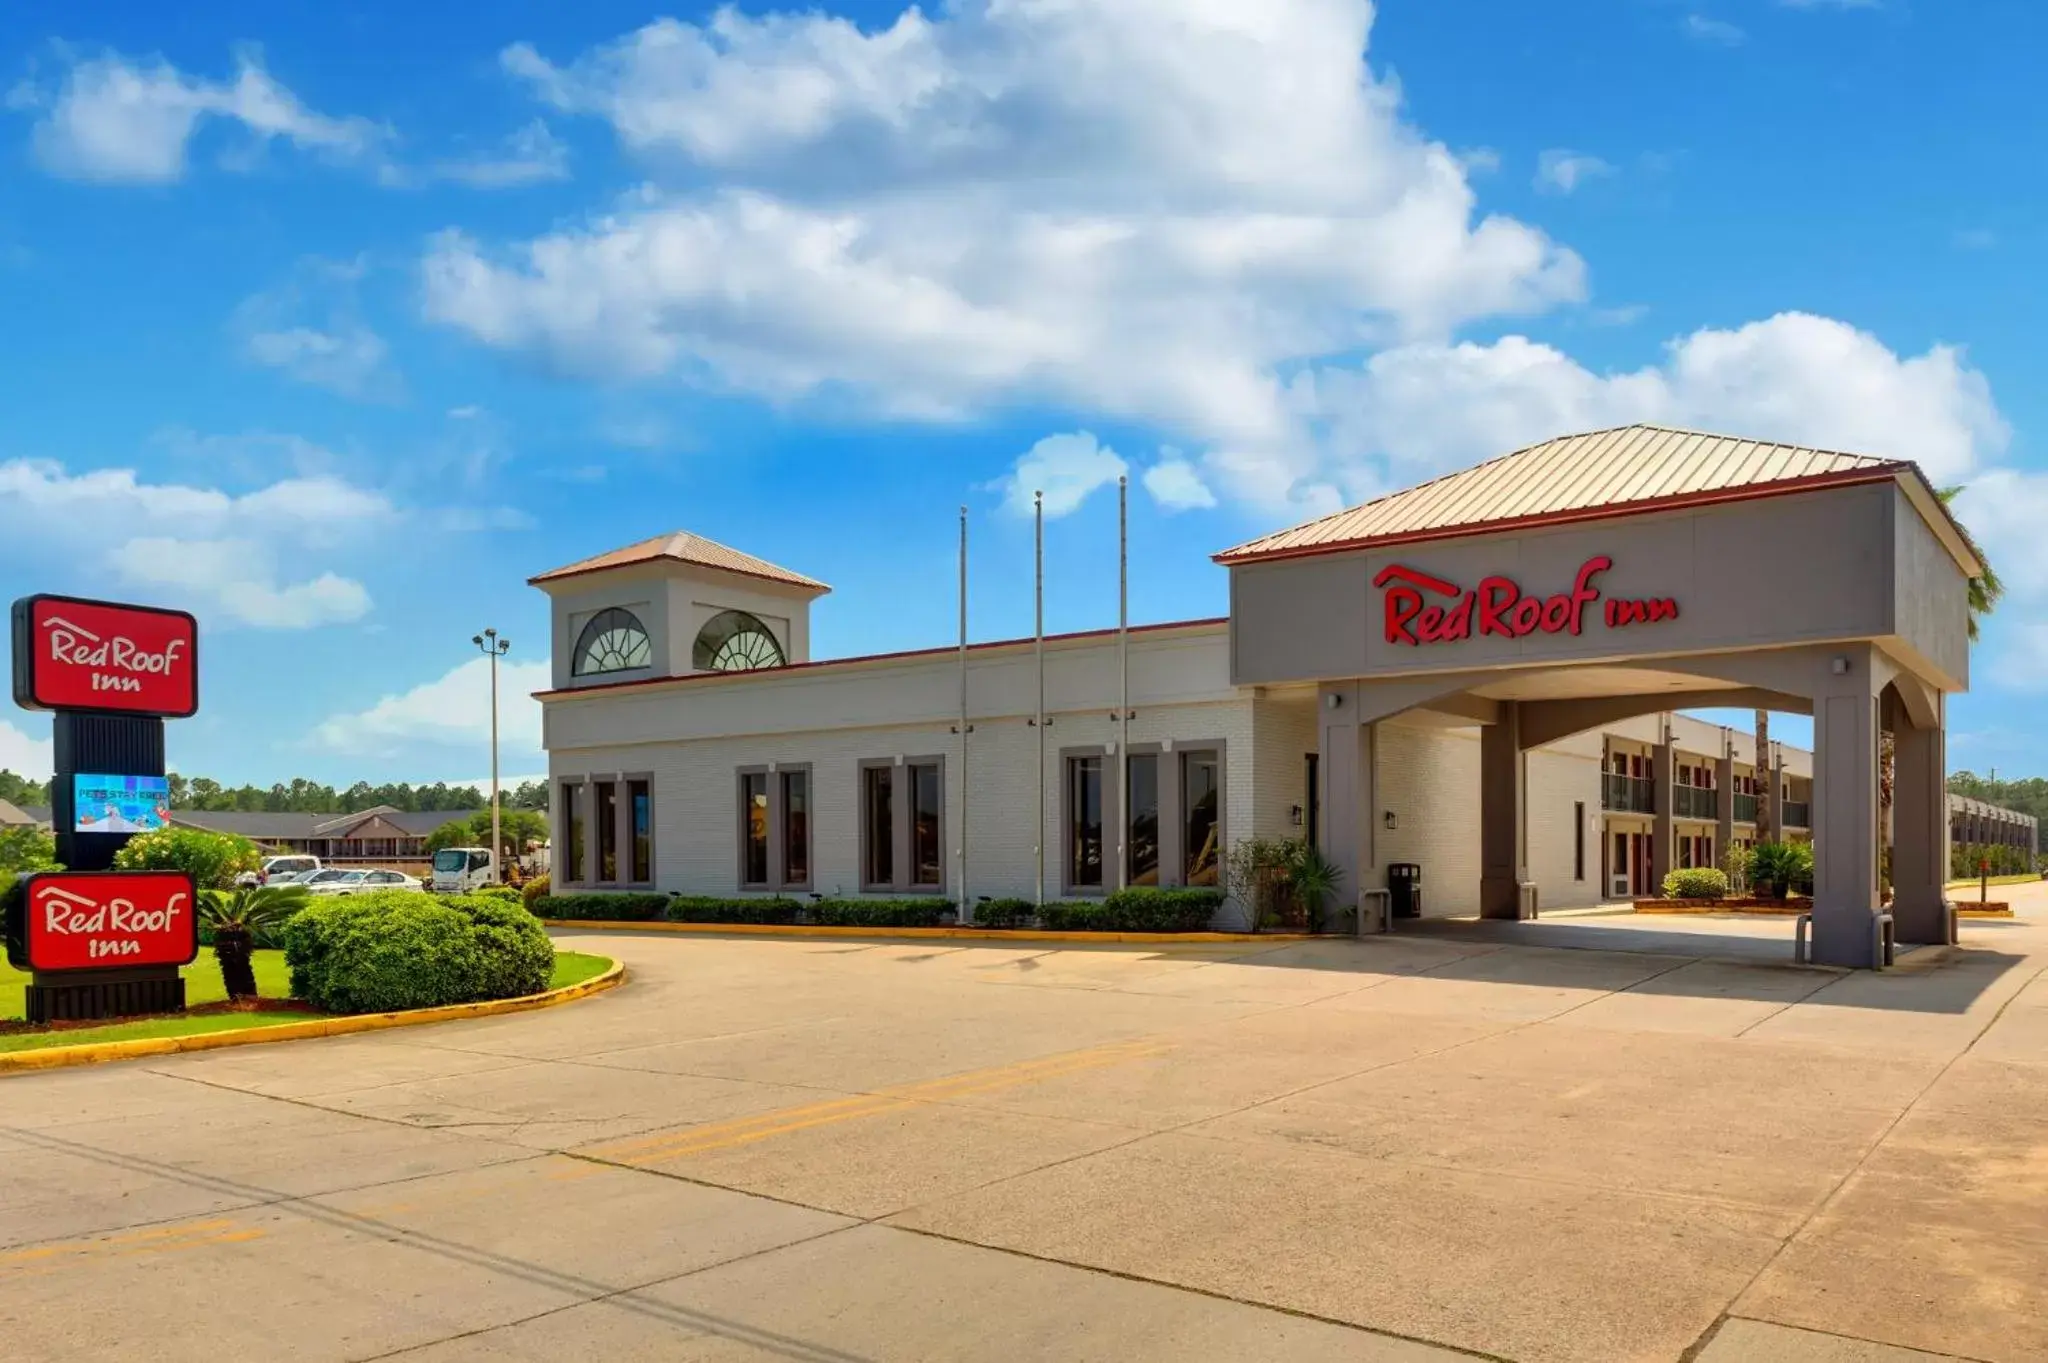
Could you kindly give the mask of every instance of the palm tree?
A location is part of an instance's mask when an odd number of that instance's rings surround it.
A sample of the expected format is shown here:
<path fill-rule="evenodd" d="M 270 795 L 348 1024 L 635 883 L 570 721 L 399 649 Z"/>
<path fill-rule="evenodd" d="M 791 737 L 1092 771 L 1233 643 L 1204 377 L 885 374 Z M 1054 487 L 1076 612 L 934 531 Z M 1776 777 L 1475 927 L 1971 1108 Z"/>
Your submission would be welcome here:
<path fill-rule="evenodd" d="M 203 890 L 200 907 L 202 922 L 212 930 L 214 951 L 230 999 L 254 998 L 257 993 L 251 956 L 256 936 L 280 925 L 310 902 L 310 891 L 299 885 L 243 887 L 232 891 Z"/>
<path fill-rule="evenodd" d="M 1956 525 L 1968 545 L 1983 566 L 1982 574 L 1968 581 L 1968 638 L 1974 644 L 1980 637 L 1980 618 L 1991 613 L 2004 593 L 2004 586 L 1997 573 L 1965 526 L 1958 519 Z M 1937 494 L 1942 504 L 1953 512 L 1953 500 L 1965 489 L 1960 485 L 1939 489 Z"/>

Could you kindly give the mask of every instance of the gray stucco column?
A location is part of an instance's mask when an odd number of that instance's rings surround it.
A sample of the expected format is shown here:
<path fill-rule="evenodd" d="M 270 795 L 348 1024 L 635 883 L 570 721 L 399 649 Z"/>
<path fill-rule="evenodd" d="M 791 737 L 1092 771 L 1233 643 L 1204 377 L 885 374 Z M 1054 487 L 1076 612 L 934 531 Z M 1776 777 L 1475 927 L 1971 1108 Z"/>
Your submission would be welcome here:
<path fill-rule="evenodd" d="M 1517 919 L 1522 916 L 1521 886 L 1526 876 L 1526 763 L 1520 740 L 1520 706 L 1516 701 L 1500 702 L 1498 721 L 1482 725 L 1480 762 L 1481 868 L 1480 903 L 1482 918 Z"/>
<path fill-rule="evenodd" d="M 1668 716 L 1659 714 L 1658 718 L 1660 741 L 1653 749 L 1651 765 L 1654 809 L 1651 856 L 1652 864 L 1651 895 L 1661 895 L 1664 879 L 1673 868 L 1675 836 L 1674 746 L 1671 740 Z"/>
<path fill-rule="evenodd" d="M 1734 845 L 1733 810 L 1734 767 L 1731 737 L 1724 731 L 1722 739 L 1722 750 L 1717 761 L 1715 771 L 1717 823 L 1715 846 L 1715 863 L 1717 867 L 1724 863 Z"/>
<path fill-rule="evenodd" d="M 1815 855 L 1815 888 L 1812 915 L 1812 959 L 1819 964 L 1866 968 L 1874 966 L 1873 926 L 1878 907 L 1877 857 L 1879 704 L 1872 682 L 1872 649 L 1867 645 L 1846 646 L 1839 656 L 1847 670 L 1824 672 L 1815 690 L 1814 732 L 1815 738 L 1812 827 Z"/>
<path fill-rule="evenodd" d="M 1951 944 L 1953 940 L 1944 887 L 1948 865 L 1948 826 L 1944 800 L 1945 736 L 1944 727 L 1917 728 L 1902 713 L 1894 730 L 1893 840 L 1892 845 L 1893 910 L 1896 939 L 1902 943 Z M 1940 720 L 1945 721 L 1945 698 L 1938 698 Z"/>
<path fill-rule="evenodd" d="M 1362 890 L 1380 888 L 1383 882 L 1377 871 L 1374 827 L 1377 809 L 1374 773 L 1374 725 L 1358 723 L 1355 693 L 1348 689 L 1326 689 L 1319 698 L 1319 772 L 1323 852 L 1343 873 L 1337 900 L 1358 907 Z"/>

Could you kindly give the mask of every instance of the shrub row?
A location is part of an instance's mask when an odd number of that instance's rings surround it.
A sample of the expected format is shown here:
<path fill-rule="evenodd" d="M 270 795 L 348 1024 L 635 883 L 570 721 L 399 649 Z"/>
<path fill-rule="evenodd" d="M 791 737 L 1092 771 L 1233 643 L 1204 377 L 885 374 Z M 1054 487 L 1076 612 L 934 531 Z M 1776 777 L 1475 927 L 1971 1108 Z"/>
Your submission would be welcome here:
<path fill-rule="evenodd" d="M 529 907 L 538 918 L 555 920 L 652 921 L 661 919 L 670 903 L 670 896 L 652 892 L 589 892 L 589 893 L 537 896 Z"/>
<path fill-rule="evenodd" d="M 1089 901 L 1046 904 L 1038 917 L 1047 930 L 1077 931 L 1184 933 L 1206 931 L 1223 901 L 1223 892 L 1211 889 L 1160 889 L 1140 887 L 1112 893 L 1099 902 Z"/>
<path fill-rule="evenodd" d="M 932 896 L 897 898 L 828 898 L 809 902 L 783 897 L 665 896 L 651 893 L 594 892 L 537 897 L 531 907 L 540 918 L 553 920 L 668 921 L 682 923 L 752 925 L 809 924 L 823 926 L 878 928 L 931 927 L 943 924 L 956 907 L 952 901 Z M 975 906 L 975 925 L 995 929 L 1023 929 L 1037 922 L 1049 930 L 1176 933 L 1206 931 L 1222 902 L 1223 894 L 1216 889 L 1139 887 L 1113 893 L 1100 901 L 1075 901 L 1047 904 L 1042 911 L 1032 901 L 1019 898 L 995 898 Z"/>
<path fill-rule="evenodd" d="M 544 991 L 552 974 L 555 950 L 538 920 L 521 907 L 494 897 L 440 896 L 400 890 L 328 898 L 309 905 L 286 923 L 283 935 L 293 995 L 334 1013 L 384 1012 L 528 995 Z"/>

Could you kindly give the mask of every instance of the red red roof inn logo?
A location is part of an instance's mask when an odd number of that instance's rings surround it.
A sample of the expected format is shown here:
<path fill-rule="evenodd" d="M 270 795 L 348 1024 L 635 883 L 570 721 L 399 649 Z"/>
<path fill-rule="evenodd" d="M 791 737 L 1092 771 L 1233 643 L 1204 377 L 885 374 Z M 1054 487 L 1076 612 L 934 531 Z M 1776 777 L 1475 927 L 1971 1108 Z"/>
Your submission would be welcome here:
<path fill-rule="evenodd" d="M 182 612 L 39 594 L 14 603 L 14 690 L 17 703 L 27 708 L 186 717 L 197 711 L 197 628 L 192 615 Z"/>
<path fill-rule="evenodd" d="M 21 935 L 27 969 L 48 972 L 139 966 L 184 966 L 197 957 L 198 943 L 193 880 L 182 872 L 43 873 L 29 878 Z"/>
<path fill-rule="evenodd" d="M 1589 607 L 1599 604 L 1605 625 L 1616 628 L 1677 618 L 1679 605 L 1670 598 L 1635 600 L 1602 597 L 1596 580 L 1614 565 L 1612 559 L 1603 555 L 1588 559 L 1578 568 L 1571 591 L 1550 596 L 1528 595 L 1510 577 L 1486 576 L 1473 591 L 1399 564 L 1384 568 L 1372 581 L 1383 593 L 1384 636 L 1387 643 L 1417 646 L 1458 641 L 1485 634 L 1514 639 L 1537 633 L 1581 635 Z"/>

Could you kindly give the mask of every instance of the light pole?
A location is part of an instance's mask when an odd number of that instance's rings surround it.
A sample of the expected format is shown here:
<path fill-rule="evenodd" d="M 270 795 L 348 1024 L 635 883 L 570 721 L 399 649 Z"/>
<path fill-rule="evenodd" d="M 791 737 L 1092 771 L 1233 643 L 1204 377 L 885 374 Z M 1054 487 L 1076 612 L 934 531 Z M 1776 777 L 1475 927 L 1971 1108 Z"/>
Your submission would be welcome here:
<path fill-rule="evenodd" d="M 502 883 L 503 846 L 500 825 L 498 714 L 498 660 L 510 649 L 509 639 L 500 638 L 494 628 L 487 628 L 480 634 L 473 637 L 473 641 L 490 661 L 491 703 L 491 848 L 492 858 L 490 871 L 492 883 Z"/>

